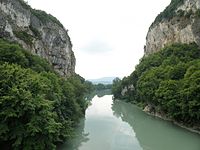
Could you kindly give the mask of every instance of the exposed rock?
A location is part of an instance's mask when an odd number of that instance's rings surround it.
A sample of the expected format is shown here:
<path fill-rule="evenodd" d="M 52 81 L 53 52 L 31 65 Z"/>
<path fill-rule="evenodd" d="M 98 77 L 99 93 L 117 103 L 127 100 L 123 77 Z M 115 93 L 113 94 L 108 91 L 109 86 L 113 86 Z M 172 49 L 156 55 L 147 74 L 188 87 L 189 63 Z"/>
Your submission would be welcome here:
<path fill-rule="evenodd" d="M 165 46 L 174 43 L 186 43 L 188 44 L 194 42 L 198 44 L 200 47 L 200 1 L 198 0 L 182 0 L 183 2 L 175 8 L 174 12 L 172 12 L 171 17 L 166 18 L 162 18 L 163 14 L 159 15 L 156 19 L 155 21 L 149 29 L 146 39 L 145 54 L 146 55 L 153 53 L 158 51 Z M 170 13 L 165 11 L 162 13 Z M 158 17 L 160 17 L 158 22 L 157 20 Z M 165 9 L 169 9 L 169 7 Z M 176 0 L 171 0 L 174 1 Z"/>
<path fill-rule="evenodd" d="M 15 41 L 22 45 L 25 49 L 29 50 L 34 54 L 36 54 L 48 60 L 53 66 L 58 73 L 63 76 L 69 76 L 75 72 L 75 58 L 74 54 L 72 50 L 72 45 L 66 29 L 62 25 L 54 16 L 48 15 L 42 11 L 32 9 L 22 0 L 0 0 L 0 37 L 5 38 L 12 41 Z"/>
<path fill-rule="evenodd" d="M 143 109 L 144 112 L 151 113 L 151 109 L 153 109 L 148 105 L 144 107 L 146 108 Z"/>
<path fill-rule="evenodd" d="M 149 104 L 148 105 L 147 104 L 143 110 L 144 112 L 152 116 L 157 117 L 164 120 L 173 122 L 175 124 L 179 126 L 192 132 L 200 134 L 199 126 L 193 126 L 191 127 L 187 126 L 181 122 L 178 122 L 166 116 L 166 114 L 157 110 L 156 109 L 156 108 Z"/>
<path fill-rule="evenodd" d="M 155 112 L 155 107 L 153 107 L 153 106 L 149 104 L 145 106 L 143 110 L 145 112 L 150 114 L 154 114 L 155 116 L 156 110 Z"/>
<path fill-rule="evenodd" d="M 133 91 L 134 90 L 134 86 L 133 85 L 130 85 L 126 86 L 122 89 L 121 94 L 122 96 L 126 96 L 124 95 L 129 91 Z"/>

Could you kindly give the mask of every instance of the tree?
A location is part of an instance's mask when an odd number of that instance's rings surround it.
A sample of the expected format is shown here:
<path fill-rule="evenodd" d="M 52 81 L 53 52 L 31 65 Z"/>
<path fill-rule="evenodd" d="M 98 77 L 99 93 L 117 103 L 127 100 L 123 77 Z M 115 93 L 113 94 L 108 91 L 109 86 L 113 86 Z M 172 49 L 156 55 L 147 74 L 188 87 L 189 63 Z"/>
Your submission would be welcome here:
<path fill-rule="evenodd" d="M 56 113 L 52 112 L 53 108 L 53 103 L 47 99 L 46 99 L 44 94 L 47 90 L 48 80 L 37 74 L 28 69 L 24 69 L 17 65 L 10 65 L 6 63 L 0 66 L 0 85 L 1 89 L 0 106 L 0 119 L 1 124 L 0 137 L 1 141 L 7 141 L 13 149 L 22 149 L 20 148 L 29 149 L 54 149 L 55 147 L 53 143 L 59 139 L 59 131 L 62 125 L 56 121 L 57 116 Z"/>
<path fill-rule="evenodd" d="M 0 39 L 0 147 L 8 149 L 25 149 L 29 150 L 36 149 L 55 149 L 57 144 L 69 139 L 74 135 L 74 129 L 79 120 L 83 115 L 86 108 L 85 93 L 90 91 L 90 84 L 85 82 L 85 79 L 78 75 L 72 76 L 66 79 L 66 78 L 61 77 L 55 72 L 47 61 L 37 56 L 31 54 L 20 46 L 16 44 Z"/>
<path fill-rule="evenodd" d="M 112 89 L 112 92 L 115 98 L 119 98 L 121 95 L 121 89 L 122 91 L 121 83 L 121 79 L 117 77 L 117 79 L 116 77 L 113 81 Z"/>
<path fill-rule="evenodd" d="M 123 78 L 121 82 L 116 82 L 114 87 L 113 93 L 115 98 L 126 99 L 131 102 L 138 104 L 139 106 L 143 106 L 150 105 L 154 107 L 154 110 L 164 112 L 166 116 L 172 119 L 191 126 L 195 126 L 199 127 L 200 117 L 200 79 L 200 48 L 194 43 L 189 44 L 173 44 L 166 47 L 162 49 L 158 52 L 142 58 L 140 62 L 136 67 L 133 73 L 129 76 Z M 121 93 L 123 87 L 127 87 L 130 85 L 134 85 L 134 90 L 127 92 L 122 96 Z M 173 1 L 174 5 L 179 1 Z"/>

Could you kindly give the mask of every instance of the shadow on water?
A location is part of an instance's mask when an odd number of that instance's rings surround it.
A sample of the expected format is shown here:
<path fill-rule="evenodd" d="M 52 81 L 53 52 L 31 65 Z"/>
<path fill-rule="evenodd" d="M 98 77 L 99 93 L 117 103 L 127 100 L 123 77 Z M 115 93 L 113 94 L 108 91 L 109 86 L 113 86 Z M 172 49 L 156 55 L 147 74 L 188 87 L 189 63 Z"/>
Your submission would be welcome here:
<path fill-rule="evenodd" d="M 84 131 L 85 125 L 85 118 L 83 118 L 80 120 L 80 124 L 77 127 L 75 131 L 75 137 L 72 139 L 57 147 L 57 150 L 79 150 L 79 146 L 80 148 L 82 144 L 85 143 L 90 140 L 89 137 L 89 133 L 85 133 Z M 86 100 L 91 101 L 97 94 L 97 97 L 101 98 L 102 97 L 106 95 L 111 95 L 111 89 L 106 89 L 104 90 L 97 90 L 86 96 L 87 97 Z"/>
<path fill-rule="evenodd" d="M 133 129 L 136 134 L 136 136 L 143 150 L 200 150 L 200 136 L 197 134 L 192 133 L 175 125 L 170 122 L 161 120 L 161 119 L 145 114 L 145 113 L 135 106 L 121 101 L 115 100 L 117 101 L 113 101 L 112 109 L 115 116 L 122 119 L 123 121 L 128 123 Z"/>
<path fill-rule="evenodd" d="M 82 119 L 76 131 L 76 137 L 59 147 L 58 150 L 99 150 L 103 149 L 108 150 L 169 150 L 200 150 L 200 135 L 192 133 L 171 123 L 152 116 L 148 115 L 135 106 L 125 102 L 116 100 L 114 102 L 111 95 L 100 98 L 99 97 L 106 95 L 108 91 L 100 91 L 93 99 L 92 105 L 88 108 L 85 119 Z"/>
<path fill-rule="evenodd" d="M 85 133 L 84 131 L 85 123 L 85 119 L 83 119 L 85 118 L 81 119 L 79 126 L 77 127 L 75 133 L 75 137 L 72 139 L 63 144 L 58 146 L 57 150 L 78 150 L 81 145 L 86 142 L 89 141 L 89 137 L 88 139 L 89 133 Z"/>
<path fill-rule="evenodd" d="M 90 101 L 96 96 L 96 95 L 100 98 L 106 95 L 111 95 L 112 94 L 111 89 L 106 89 L 104 90 L 96 90 L 90 94 L 86 96 L 86 99 Z"/>

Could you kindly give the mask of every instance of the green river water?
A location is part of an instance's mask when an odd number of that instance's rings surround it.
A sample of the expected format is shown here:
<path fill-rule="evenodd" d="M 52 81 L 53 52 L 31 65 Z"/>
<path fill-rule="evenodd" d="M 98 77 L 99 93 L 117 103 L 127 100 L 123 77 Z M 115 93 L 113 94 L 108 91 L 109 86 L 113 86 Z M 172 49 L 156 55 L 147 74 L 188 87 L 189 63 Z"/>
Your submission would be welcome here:
<path fill-rule="evenodd" d="M 95 96 L 92 100 L 91 104 L 86 111 L 86 117 L 81 121 L 80 125 L 77 129 L 77 137 L 72 140 L 68 143 L 66 143 L 59 147 L 59 150 L 200 150 L 200 135 L 190 132 L 167 121 L 162 120 L 158 118 L 148 115 L 139 109 L 135 106 L 121 101 L 112 101 L 112 95 L 106 95 L 102 97 Z"/>

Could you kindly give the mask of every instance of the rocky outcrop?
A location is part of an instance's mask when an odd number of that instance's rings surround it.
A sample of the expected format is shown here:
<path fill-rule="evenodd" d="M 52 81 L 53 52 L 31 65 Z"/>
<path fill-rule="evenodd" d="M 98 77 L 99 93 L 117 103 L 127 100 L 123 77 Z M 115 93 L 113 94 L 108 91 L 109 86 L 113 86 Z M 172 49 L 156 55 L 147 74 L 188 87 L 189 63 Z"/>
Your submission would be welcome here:
<path fill-rule="evenodd" d="M 124 96 L 125 96 L 128 91 L 130 91 L 130 92 L 134 90 L 134 87 L 132 83 L 131 85 L 130 85 L 123 87 L 122 92 L 121 90 L 121 95 Z"/>
<path fill-rule="evenodd" d="M 178 122 L 166 116 L 167 115 L 163 112 L 156 110 L 156 107 L 152 106 L 151 104 L 147 104 L 144 108 L 143 111 L 148 114 L 152 116 L 157 117 L 164 120 L 169 121 L 170 121 L 176 125 L 177 125 L 183 128 L 195 133 L 200 134 L 199 128 L 198 126 L 194 126 L 190 127 L 192 126 L 187 126 L 184 124 L 182 123 L 184 122 Z"/>
<path fill-rule="evenodd" d="M 75 73 L 75 58 L 74 54 L 72 50 L 72 44 L 68 35 L 67 31 L 58 20 L 54 17 L 42 11 L 33 9 L 22 0 L 0 0 L 0 38 L 4 38 L 9 40 L 14 41 L 22 45 L 26 49 L 30 51 L 34 54 L 38 55 L 48 60 L 52 64 L 54 68 L 60 75 L 65 76 L 69 76 Z"/>
<path fill-rule="evenodd" d="M 188 44 L 194 42 L 198 44 L 200 47 L 200 1 L 198 0 L 172 0 L 170 5 L 156 18 L 154 22 L 149 29 L 146 39 L 146 45 L 144 50 L 146 55 L 153 53 L 158 51 L 165 46 L 174 43 L 186 43 Z"/>

